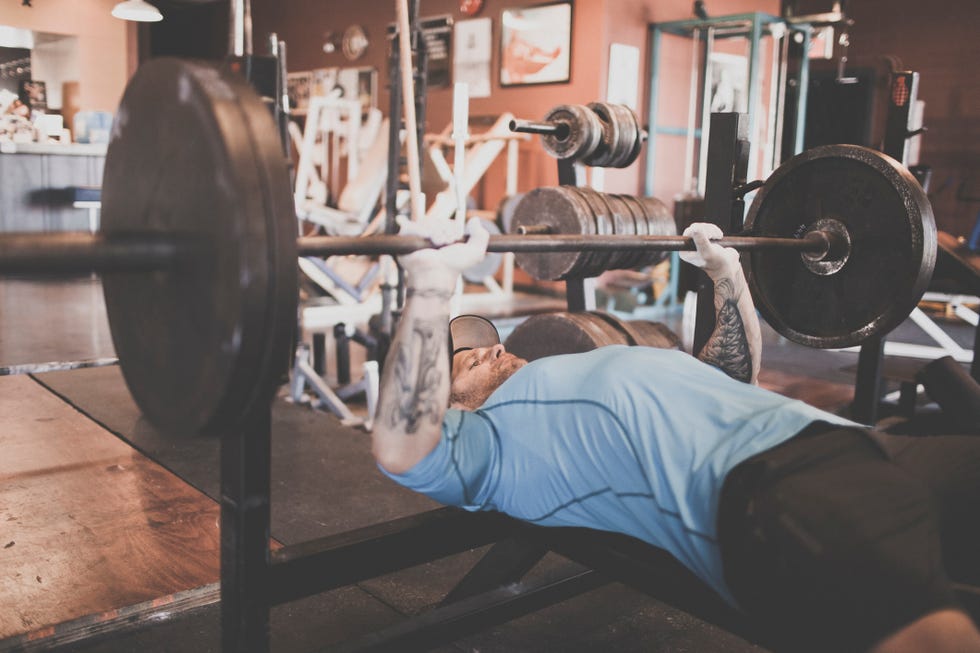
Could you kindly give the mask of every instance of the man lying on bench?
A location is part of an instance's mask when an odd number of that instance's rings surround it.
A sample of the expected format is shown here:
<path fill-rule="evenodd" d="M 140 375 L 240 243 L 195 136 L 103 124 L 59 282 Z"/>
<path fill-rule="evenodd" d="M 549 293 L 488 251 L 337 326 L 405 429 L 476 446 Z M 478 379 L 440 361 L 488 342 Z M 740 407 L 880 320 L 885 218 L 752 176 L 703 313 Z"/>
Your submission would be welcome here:
<path fill-rule="evenodd" d="M 471 510 L 495 510 L 543 526 L 576 526 L 625 533 L 668 551 L 725 599 L 758 622 L 792 634 L 794 650 L 980 651 L 980 632 L 957 606 L 949 579 L 980 585 L 980 437 L 889 439 L 856 424 L 753 385 L 759 368 L 760 329 L 736 252 L 708 241 L 721 235 L 713 225 L 694 225 L 684 233 L 694 237 L 698 251 L 681 255 L 708 272 L 715 285 L 716 328 L 698 360 L 680 351 L 620 346 L 526 362 L 504 351 L 491 324 L 474 316 L 459 317 L 449 329 L 449 303 L 459 272 L 481 260 L 488 240 L 480 228 L 466 241 L 401 257 L 407 273 L 407 300 L 383 375 L 379 416 L 373 434 L 373 452 L 382 470 L 398 482 L 439 501 Z M 425 236 L 438 246 L 451 242 L 453 228 L 445 222 L 403 223 L 402 232 Z"/>

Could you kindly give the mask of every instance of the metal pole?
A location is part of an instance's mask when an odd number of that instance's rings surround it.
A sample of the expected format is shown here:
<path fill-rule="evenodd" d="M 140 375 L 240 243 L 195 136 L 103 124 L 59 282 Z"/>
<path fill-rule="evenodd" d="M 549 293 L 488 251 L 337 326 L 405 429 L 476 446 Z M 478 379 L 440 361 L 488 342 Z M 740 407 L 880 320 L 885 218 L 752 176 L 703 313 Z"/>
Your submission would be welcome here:
<path fill-rule="evenodd" d="M 230 7 L 230 55 L 236 57 L 250 56 L 253 52 L 252 45 L 252 24 L 250 6 L 250 0 L 232 0 Z"/>
<path fill-rule="evenodd" d="M 556 252 L 622 250 L 669 251 L 691 251 L 696 250 L 693 239 L 681 236 L 597 235 L 584 236 L 564 234 L 538 235 L 496 235 L 489 237 L 488 252 Z M 405 254 L 434 247 L 426 238 L 411 236 L 370 236 L 366 237 L 306 237 L 298 239 L 299 256 L 304 256 Z M 756 236 L 730 236 L 715 240 L 719 245 L 742 250 L 781 249 L 820 253 L 828 251 L 832 236 L 823 231 L 814 231 L 799 239 Z"/>
<path fill-rule="evenodd" d="M 222 651 L 265 653 L 269 650 L 269 623 L 271 600 L 269 589 L 270 561 L 269 545 L 270 533 L 270 499 L 271 405 L 256 405 L 240 428 L 221 435 L 221 600 Z"/>
<path fill-rule="evenodd" d="M 570 129 L 567 124 L 563 123 L 556 124 L 535 122 L 523 120 L 511 120 L 509 123 L 509 129 L 514 132 L 545 135 L 554 135 L 560 139 L 567 138 L 570 133 Z"/>
<path fill-rule="evenodd" d="M 650 41 L 649 80 L 649 93 L 647 115 L 647 124 L 648 136 L 646 144 L 646 155 L 644 173 L 644 195 L 651 196 L 655 194 L 654 181 L 656 158 L 657 117 L 658 113 L 658 91 L 660 59 L 659 54 L 662 37 L 661 28 L 653 24 L 650 28 Z"/>
<path fill-rule="evenodd" d="M 0 273 L 26 273 L 63 274 L 120 271 L 146 271 L 166 268 L 178 262 L 181 253 L 187 250 L 177 239 L 163 235 L 154 236 L 149 234 L 129 237 L 116 236 L 112 237 L 84 232 L 49 233 L 13 233 L 0 236 Z"/>

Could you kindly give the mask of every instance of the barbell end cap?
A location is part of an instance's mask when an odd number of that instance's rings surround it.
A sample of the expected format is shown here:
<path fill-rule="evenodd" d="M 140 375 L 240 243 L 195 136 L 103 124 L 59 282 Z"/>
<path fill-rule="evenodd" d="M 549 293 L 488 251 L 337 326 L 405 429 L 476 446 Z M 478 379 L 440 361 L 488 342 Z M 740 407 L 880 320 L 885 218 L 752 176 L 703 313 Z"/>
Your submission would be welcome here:
<path fill-rule="evenodd" d="M 811 230 L 805 234 L 804 239 L 823 243 L 823 247 L 812 251 L 801 252 L 801 256 L 804 266 L 815 274 L 822 276 L 830 276 L 840 271 L 846 264 L 851 254 L 852 245 L 850 235 L 845 225 L 841 222 L 832 218 L 824 218 L 814 223 Z"/>

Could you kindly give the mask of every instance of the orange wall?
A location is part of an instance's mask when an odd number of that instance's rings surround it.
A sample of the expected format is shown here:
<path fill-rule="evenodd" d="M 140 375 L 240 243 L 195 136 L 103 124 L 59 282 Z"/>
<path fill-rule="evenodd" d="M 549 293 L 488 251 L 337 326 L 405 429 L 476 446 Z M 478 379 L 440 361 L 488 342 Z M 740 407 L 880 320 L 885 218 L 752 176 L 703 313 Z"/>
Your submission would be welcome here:
<path fill-rule="evenodd" d="M 647 24 L 692 18 L 691 8 L 694 3 L 683 0 L 605 0 L 608 7 L 601 46 L 597 46 L 595 54 L 603 62 L 598 93 L 604 96 L 606 85 L 606 64 L 610 43 L 622 43 L 641 48 L 640 78 L 641 121 L 647 122 L 649 59 Z M 662 125 L 685 126 L 687 122 L 692 52 L 690 40 L 666 35 L 661 46 L 658 121 Z M 653 194 L 671 205 L 674 197 L 683 191 L 685 140 L 680 137 L 660 135 L 657 141 L 656 175 Z M 715 0 L 707 4 L 711 16 L 721 16 L 759 11 L 774 14 L 779 14 L 779 0 Z M 643 189 L 644 150 L 640 160 L 627 170 L 607 170 L 605 187 L 609 192 L 640 193 Z M 718 43 L 715 50 L 724 51 L 726 43 Z"/>
<path fill-rule="evenodd" d="M 79 100 L 79 107 L 84 110 L 98 110 L 115 111 L 131 71 L 135 69 L 136 55 L 135 49 L 136 33 L 135 24 L 112 17 L 109 13 L 118 0 L 51 0 L 35 1 L 31 7 L 9 0 L 0 4 L 0 24 L 38 31 L 78 36 Z"/>
<path fill-rule="evenodd" d="M 641 120 L 645 120 L 647 85 L 647 25 L 652 22 L 684 19 L 691 16 L 691 0 L 575 0 L 573 12 L 573 37 L 571 79 L 568 84 L 500 88 L 498 81 L 500 12 L 503 8 L 534 4 L 517 0 L 487 0 L 478 17 L 492 17 L 495 42 L 492 61 L 492 96 L 471 101 L 470 113 L 478 116 L 509 111 L 522 118 L 538 119 L 556 104 L 589 102 L 605 98 L 609 46 L 615 42 L 641 48 L 640 80 Z M 386 46 L 383 29 L 396 18 L 394 0 L 289 0 L 253 0 L 254 33 L 257 40 L 274 30 L 288 42 L 288 66 L 290 70 L 352 65 L 340 53 L 326 54 L 321 51 L 325 32 L 341 32 L 354 22 L 364 26 L 371 43 L 365 55 L 355 65 L 368 65 L 379 69 L 379 106 L 385 111 L 388 104 Z M 558 182 L 555 161 L 543 153 L 536 138 L 521 145 L 519 191 Z M 428 95 L 427 131 L 440 132 L 451 120 L 452 89 L 432 89 Z M 642 189 L 642 158 L 629 169 L 606 171 L 606 189 L 611 192 L 639 193 Z M 758 11 L 778 13 L 779 0 L 713 0 L 708 9 L 718 15 Z M 682 100 L 686 108 L 688 63 L 682 63 L 690 49 L 685 48 L 680 55 L 680 66 L 664 65 L 662 93 L 673 98 L 675 85 L 682 85 Z M 488 175 L 482 193 L 485 205 L 493 206 L 503 192 L 502 160 Z M 457 0 L 421 0 L 421 17 L 449 14 L 459 19 Z M 669 202 L 680 189 L 680 176 L 667 174 L 668 183 L 657 185 L 657 194 Z M 677 159 L 671 148 L 665 148 L 668 163 Z"/>

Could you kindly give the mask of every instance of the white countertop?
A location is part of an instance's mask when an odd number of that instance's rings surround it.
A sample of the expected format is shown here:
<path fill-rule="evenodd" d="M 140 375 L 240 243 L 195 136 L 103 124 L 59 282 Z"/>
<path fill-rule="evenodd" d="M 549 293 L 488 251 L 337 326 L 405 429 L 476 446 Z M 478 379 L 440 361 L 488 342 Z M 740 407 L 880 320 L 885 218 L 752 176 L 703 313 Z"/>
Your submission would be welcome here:
<path fill-rule="evenodd" d="M 108 145 L 102 144 L 85 144 L 75 143 L 69 144 L 47 143 L 28 143 L 0 142 L 0 153 L 7 154 L 25 153 L 34 154 L 88 155 L 99 155 L 104 156 Z"/>

